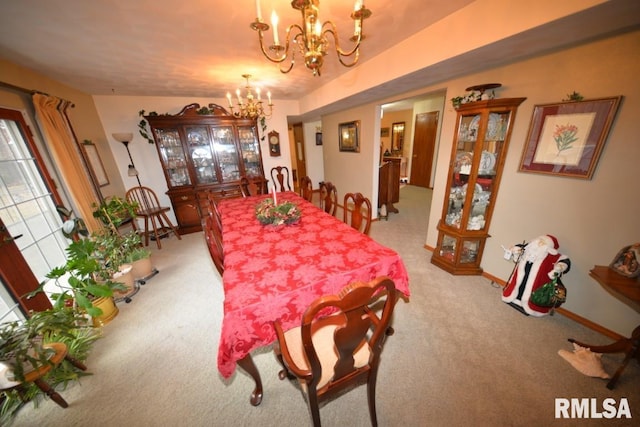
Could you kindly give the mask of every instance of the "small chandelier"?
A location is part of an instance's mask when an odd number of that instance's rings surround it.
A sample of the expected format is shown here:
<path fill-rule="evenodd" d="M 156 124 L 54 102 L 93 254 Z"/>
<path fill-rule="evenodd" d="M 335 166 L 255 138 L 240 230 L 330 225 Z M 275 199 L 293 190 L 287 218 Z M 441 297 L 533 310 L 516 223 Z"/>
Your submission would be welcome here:
<path fill-rule="evenodd" d="M 265 112 L 261 98 L 261 93 L 260 88 L 252 88 L 249 82 L 251 75 L 247 74 L 243 74 L 242 76 L 246 81 L 246 94 L 244 100 L 240 89 L 236 89 L 237 105 L 237 111 L 233 106 L 231 93 L 227 92 L 226 96 L 228 101 L 230 110 L 232 115 L 238 118 L 245 118 L 252 119 L 267 118 L 271 117 L 273 105 L 271 98 L 271 92 L 267 92 L 269 112 Z M 256 95 L 253 94 L 252 89 L 255 91 Z"/>
<path fill-rule="evenodd" d="M 354 32 L 350 40 L 356 44 L 350 51 L 345 51 L 340 47 L 337 28 L 333 22 L 327 21 L 323 23 L 318 19 L 319 7 L 319 0 L 291 0 L 291 6 L 302 12 L 302 24 L 292 24 L 287 28 L 284 46 L 280 44 L 277 27 L 279 18 L 273 10 L 271 20 L 273 28 L 273 44 L 268 47 L 269 52 L 265 49 L 264 40 L 264 32 L 268 31 L 270 26 L 262 21 L 260 6 L 260 0 L 256 0 L 257 19 L 249 25 L 252 29 L 258 32 L 261 51 L 268 60 L 281 64 L 289 58 L 289 66 L 280 66 L 281 73 L 288 73 L 294 66 L 297 48 L 304 59 L 305 66 L 313 72 L 314 76 L 320 76 L 323 63 L 323 57 L 327 55 L 328 43 L 327 35 L 332 36 L 336 53 L 341 64 L 346 67 L 352 67 L 358 62 L 360 44 L 364 37 L 362 31 L 364 19 L 371 16 L 372 12 L 364 7 L 364 0 L 357 0 L 353 11 L 350 16 L 354 21 Z M 353 56 L 352 61 L 348 63 L 344 60 Z M 290 45 L 294 42 L 298 47 Z"/>

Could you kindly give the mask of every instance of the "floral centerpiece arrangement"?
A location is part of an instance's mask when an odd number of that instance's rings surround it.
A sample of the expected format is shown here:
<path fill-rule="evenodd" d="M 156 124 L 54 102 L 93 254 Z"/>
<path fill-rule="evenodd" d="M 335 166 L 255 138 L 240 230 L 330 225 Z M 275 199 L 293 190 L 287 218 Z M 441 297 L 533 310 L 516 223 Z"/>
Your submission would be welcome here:
<path fill-rule="evenodd" d="M 256 217 L 261 224 L 266 225 L 272 225 L 276 226 L 284 224 L 288 225 L 297 223 L 300 219 L 301 213 L 297 206 L 291 202 L 286 202 L 279 204 L 275 204 L 273 199 L 267 198 L 258 204 L 255 209 Z"/>

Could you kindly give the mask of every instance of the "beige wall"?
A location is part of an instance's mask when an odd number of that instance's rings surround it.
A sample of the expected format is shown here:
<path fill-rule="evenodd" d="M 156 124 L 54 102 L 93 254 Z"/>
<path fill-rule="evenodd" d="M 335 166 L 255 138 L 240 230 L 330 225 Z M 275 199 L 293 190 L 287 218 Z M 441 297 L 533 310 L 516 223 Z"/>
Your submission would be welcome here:
<path fill-rule="evenodd" d="M 413 109 L 408 110 L 390 112 L 386 112 L 381 119 L 381 128 L 388 128 L 390 134 L 386 137 L 380 137 L 383 152 L 387 150 L 391 151 L 392 135 L 392 123 L 405 122 L 405 128 L 403 148 L 403 152 L 401 155 L 406 156 L 407 151 L 410 147 L 414 118 L 413 113 Z"/>
<path fill-rule="evenodd" d="M 638 167 L 640 146 L 637 142 L 637 119 L 640 115 L 640 58 L 637 54 L 640 43 L 640 30 L 541 57 L 444 82 L 440 85 L 405 94 L 406 99 L 435 92 L 434 99 L 442 99 L 438 92 L 446 87 L 447 99 L 465 93 L 465 87 L 484 82 L 501 82 L 503 86 L 496 94 L 500 97 L 528 97 L 518 110 L 498 196 L 482 263 L 484 271 L 504 280 L 508 278 L 513 265 L 503 260 L 501 245 L 507 246 L 548 233 L 559 238 L 561 252 L 572 258 L 572 268 L 564 280 L 568 290 L 568 299 L 564 307 L 578 315 L 623 335 L 628 335 L 640 322 L 639 314 L 606 292 L 588 273 L 595 264 L 608 265 L 622 246 L 640 241 L 640 199 L 635 194 L 631 178 Z M 534 105 L 559 102 L 575 89 L 588 99 L 625 95 L 593 178 L 588 180 L 517 172 Z M 373 175 L 366 169 L 371 167 L 373 154 L 378 147 L 373 134 L 377 111 L 375 103 L 323 117 L 322 121 L 325 132 L 324 162 L 326 179 L 336 183 L 341 194 L 356 187 L 367 188 L 364 177 Z M 431 212 L 424 212 L 428 225 L 427 245 L 435 248 L 437 236 L 436 226 L 441 214 L 456 116 L 455 111 L 447 100 L 442 115 Z M 361 119 L 363 127 L 363 147 L 360 155 L 338 152 L 337 123 Z M 403 98 L 397 95 L 392 99 L 380 100 L 382 104 Z M 437 100 L 429 108 L 438 109 Z M 425 262 L 431 257 L 427 252 Z"/>
<path fill-rule="evenodd" d="M 377 205 L 377 178 L 379 159 L 380 136 L 379 107 L 370 104 L 343 112 L 329 115 L 322 117 L 323 144 L 324 180 L 332 182 L 337 187 L 339 199 L 349 192 L 360 192 L 371 200 L 373 205 Z M 338 136 L 340 123 L 352 122 L 353 121 L 360 121 L 360 153 L 339 151 L 339 143 Z M 374 198 L 374 182 L 376 194 Z M 343 204 L 341 199 L 338 204 Z"/>
<path fill-rule="evenodd" d="M 89 139 L 96 145 L 110 182 L 107 186 L 101 187 L 101 191 L 104 196 L 115 194 L 124 195 L 123 183 L 111 152 L 110 143 L 105 136 L 101 121 L 91 96 L 50 79 L 32 71 L 0 59 L 0 81 L 23 88 L 47 93 L 73 102 L 75 107 L 68 110 L 71 122 L 79 141 Z M 0 87 L 0 105 L 7 108 L 24 111 L 31 111 L 30 102 L 25 102 L 25 95 L 17 92 Z"/>
<path fill-rule="evenodd" d="M 623 246 L 640 241 L 640 200 L 633 189 L 632 177 L 639 165 L 640 145 L 637 141 L 637 122 L 640 115 L 640 83 L 637 77 L 640 73 L 640 31 L 612 38 L 447 82 L 449 98 L 464 93 L 465 87 L 482 82 L 502 82 L 503 88 L 498 92 L 500 97 L 528 97 L 518 110 L 500 188 L 482 264 L 485 271 L 505 280 L 509 275 L 513 265 L 502 259 L 501 244 L 506 246 L 549 233 L 559 238 L 561 251 L 572 259 L 572 268 L 564 281 L 568 289 L 566 309 L 624 335 L 628 335 L 640 322 L 639 314 L 607 293 L 588 273 L 595 264 L 608 265 Z M 534 105 L 558 102 L 575 90 L 588 99 L 620 95 L 624 97 L 593 178 L 589 180 L 517 172 Z M 433 248 L 436 244 L 437 234 L 436 225 L 441 213 L 456 115 L 448 103 L 444 116 L 432 207 L 430 214 L 427 244 Z"/>

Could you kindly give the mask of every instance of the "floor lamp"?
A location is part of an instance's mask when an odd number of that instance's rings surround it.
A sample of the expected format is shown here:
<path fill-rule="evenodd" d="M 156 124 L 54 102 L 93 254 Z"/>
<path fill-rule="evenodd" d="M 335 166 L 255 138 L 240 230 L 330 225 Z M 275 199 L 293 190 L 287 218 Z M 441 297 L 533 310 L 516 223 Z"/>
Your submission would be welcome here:
<path fill-rule="evenodd" d="M 139 186 L 142 187 L 141 183 L 138 176 L 138 172 L 136 169 L 128 146 L 133 138 L 133 133 L 113 133 L 112 135 L 114 139 L 120 142 L 124 145 L 126 149 L 131 163 L 128 166 L 128 176 L 135 176 Z"/>
<path fill-rule="evenodd" d="M 131 163 L 128 166 L 128 176 L 135 176 L 139 187 L 142 187 L 138 174 L 136 169 L 128 146 L 133 138 L 133 133 L 113 133 L 112 135 L 115 140 L 122 143 L 126 149 Z M 134 283 L 134 287 L 133 291 L 128 294 L 124 297 L 125 302 L 129 303 L 131 299 L 139 290 L 141 284 L 144 284 L 144 281 L 137 281 L 137 279 Z M 131 218 L 131 221 L 135 221 L 135 218 Z M 134 231 L 136 228 L 134 223 L 134 225 Z"/>

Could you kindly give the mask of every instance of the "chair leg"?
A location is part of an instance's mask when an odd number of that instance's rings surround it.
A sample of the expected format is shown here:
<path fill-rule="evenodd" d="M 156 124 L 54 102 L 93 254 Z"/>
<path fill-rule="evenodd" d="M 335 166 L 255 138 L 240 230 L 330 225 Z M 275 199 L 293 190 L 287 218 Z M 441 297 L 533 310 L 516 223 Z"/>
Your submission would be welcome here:
<path fill-rule="evenodd" d="M 158 249 L 161 249 L 161 238 L 159 234 L 158 229 L 157 223 L 156 221 L 157 217 L 154 215 L 155 216 L 151 216 L 151 221 L 153 229 L 153 234 L 155 237 L 156 242 Z"/>
<path fill-rule="evenodd" d="M 177 229 L 170 220 L 167 215 L 166 215 L 163 211 L 162 216 L 166 222 L 168 227 L 169 227 L 177 238 L 179 240 L 181 240 L 181 236 Z"/>
<path fill-rule="evenodd" d="M 317 396 L 313 393 L 307 393 L 308 403 L 311 414 L 314 427 L 321 427 L 321 422 L 320 418 L 318 401 Z"/>
<path fill-rule="evenodd" d="M 371 372 L 367 385 L 367 390 L 369 411 L 371 422 L 372 427 L 377 427 L 378 423 L 377 422 L 376 401 L 375 397 L 376 389 L 376 382 L 377 372 Z"/>
<path fill-rule="evenodd" d="M 144 226 L 145 242 L 145 246 L 149 246 L 149 218 L 150 217 L 146 216 L 144 218 Z"/>
<path fill-rule="evenodd" d="M 57 393 L 54 389 L 49 386 L 50 385 L 40 378 L 33 381 L 37 386 L 54 401 L 63 408 L 68 408 L 68 403 L 63 399 L 61 395 Z"/>
<path fill-rule="evenodd" d="M 64 359 L 71 363 L 74 367 L 83 371 L 86 371 L 87 369 L 86 365 L 79 360 L 67 354 Z"/>

